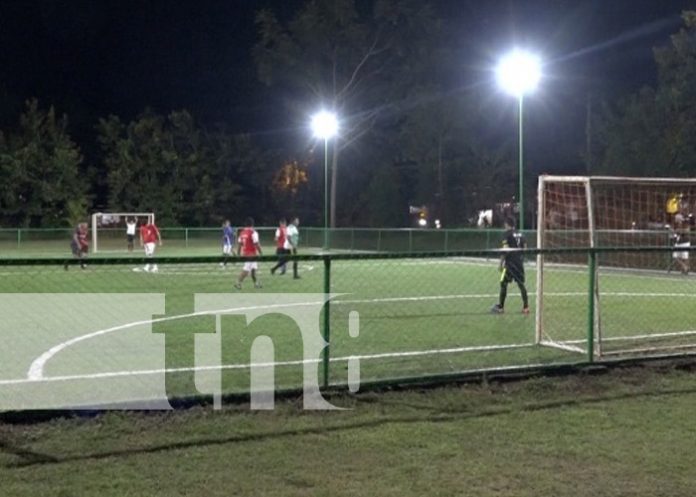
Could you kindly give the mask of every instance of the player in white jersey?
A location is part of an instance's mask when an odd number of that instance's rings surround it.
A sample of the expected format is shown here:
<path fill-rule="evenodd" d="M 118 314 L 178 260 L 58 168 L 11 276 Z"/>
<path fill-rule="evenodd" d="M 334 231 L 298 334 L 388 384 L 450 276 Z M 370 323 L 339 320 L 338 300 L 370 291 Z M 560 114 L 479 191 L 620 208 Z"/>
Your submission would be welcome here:
<path fill-rule="evenodd" d="M 132 252 L 134 248 L 134 240 L 136 235 L 137 221 L 133 218 L 128 218 L 126 221 L 126 232 L 128 252 Z"/>

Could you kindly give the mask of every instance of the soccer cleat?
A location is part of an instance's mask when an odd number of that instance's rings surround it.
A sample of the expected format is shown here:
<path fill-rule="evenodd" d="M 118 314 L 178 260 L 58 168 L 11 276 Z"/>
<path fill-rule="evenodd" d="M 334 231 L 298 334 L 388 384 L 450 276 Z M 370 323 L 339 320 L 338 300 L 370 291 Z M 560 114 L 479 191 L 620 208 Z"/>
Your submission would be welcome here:
<path fill-rule="evenodd" d="M 500 307 L 500 305 L 499 304 L 495 304 L 491 307 L 490 312 L 493 314 L 503 314 L 504 312 L 504 308 Z"/>
<path fill-rule="evenodd" d="M 241 284 L 237 283 L 235 285 L 234 283 L 234 288 L 237 288 L 235 289 L 241 290 L 242 289 Z"/>
<path fill-rule="evenodd" d="M 276 269 L 274 266 L 273 269 L 272 267 L 270 271 L 272 276 L 273 274 L 274 276 Z"/>
<path fill-rule="evenodd" d="M 256 283 L 255 282 L 254 287 L 258 289 L 262 288 L 262 287 L 261 283 Z"/>
<path fill-rule="evenodd" d="M 530 313 L 530 309 L 528 307 L 524 307 L 522 310 L 522 314 L 527 315 L 531 314 Z"/>
<path fill-rule="evenodd" d="M 294 279 L 300 279 L 302 278 L 298 275 L 294 275 L 293 278 Z"/>

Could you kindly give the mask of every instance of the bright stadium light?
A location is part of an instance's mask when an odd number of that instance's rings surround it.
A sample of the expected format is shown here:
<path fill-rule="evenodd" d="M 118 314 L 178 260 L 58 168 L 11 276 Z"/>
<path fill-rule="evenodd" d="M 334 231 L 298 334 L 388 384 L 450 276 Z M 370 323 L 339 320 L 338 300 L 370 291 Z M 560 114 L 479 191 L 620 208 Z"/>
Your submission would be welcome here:
<path fill-rule="evenodd" d="M 510 94 L 518 98 L 530 93 L 535 90 L 541 78 L 541 65 L 539 57 L 531 53 L 519 50 L 515 50 L 502 58 L 497 67 L 496 72 L 498 82 L 501 88 Z"/>
<path fill-rule="evenodd" d="M 336 135 L 338 131 L 338 121 L 336 115 L 333 113 L 323 110 L 314 115 L 312 119 L 311 126 L 315 137 L 325 140 L 329 139 Z"/>
<path fill-rule="evenodd" d="M 313 116 L 311 126 L 314 136 L 324 140 L 324 176 L 325 181 L 324 204 L 324 249 L 327 250 L 329 245 L 328 232 L 328 140 L 335 136 L 338 132 L 339 126 L 337 116 L 333 113 L 323 110 Z"/>
<path fill-rule="evenodd" d="M 519 212 L 519 229 L 524 230 L 523 172 L 523 104 L 524 96 L 535 90 L 541 78 L 541 63 L 539 57 L 526 51 L 516 49 L 501 59 L 496 69 L 497 80 L 500 87 L 505 91 L 518 99 L 519 109 L 519 196 L 518 200 Z"/>

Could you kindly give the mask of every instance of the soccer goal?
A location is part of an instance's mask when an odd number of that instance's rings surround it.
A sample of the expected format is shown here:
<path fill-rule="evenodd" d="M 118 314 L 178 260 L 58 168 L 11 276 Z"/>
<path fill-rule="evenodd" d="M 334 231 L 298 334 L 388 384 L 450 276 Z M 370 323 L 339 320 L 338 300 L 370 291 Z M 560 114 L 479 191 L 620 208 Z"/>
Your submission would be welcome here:
<path fill-rule="evenodd" d="M 583 252 L 537 255 L 536 343 L 599 357 L 614 354 L 636 354 L 696 347 L 696 281 L 688 275 L 690 237 L 694 231 L 694 212 L 696 208 L 696 179 L 554 176 L 543 175 L 539 178 L 537 247 L 544 249 L 580 248 L 612 248 L 596 254 L 591 275 L 588 254 Z M 678 246 L 680 252 L 669 250 Z M 636 251 L 640 246 L 650 249 Z M 593 303 L 593 313 L 587 307 Z"/>
<path fill-rule="evenodd" d="M 138 238 L 138 228 L 147 221 L 154 223 L 155 219 L 155 213 L 149 213 L 129 212 L 123 213 L 100 213 L 93 213 L 91 220 L 92 240 L 92 252 L 122 251 L 127 250 L 127 221 L 134 220 L 137 226 L 134 239 Z"/>

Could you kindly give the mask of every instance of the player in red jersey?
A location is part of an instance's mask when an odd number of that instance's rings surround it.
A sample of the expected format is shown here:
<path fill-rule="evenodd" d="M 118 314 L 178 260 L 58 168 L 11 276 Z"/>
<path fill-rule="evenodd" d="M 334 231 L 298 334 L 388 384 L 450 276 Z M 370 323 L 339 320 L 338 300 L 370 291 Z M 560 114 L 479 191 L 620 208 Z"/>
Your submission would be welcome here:
<path fill-rule="evenodd" d="M 253 257 L 262 255 L 262 251 L 259 242 L 258 234 L 254 228 L 254 219 L 250 217 L 245 220 L 246 227 L 241 230 L 239 235 L 237 249 L 237 254 L 246 257 Z M 245 262 L 242 272 L 241 272 L 237 282 L 234 286 L 241 291 L 243 280 L 250 274 L 254 283 L 255 288 L 261 288 L 261 284 L 256 275 L 258 267 L 257 262 L 253 261 Z"/>
<path fill-rule="evenodd" d="M 152 222 L 146 221 L 140 228 L 140 243 L 144 248 L 146 257 L 150 258 L 154 256 L 156 245 L 157 243 L 160 247 L 162 244 L 161 235 L 156 225 Z M 153 264 L 147 263 L 144 268 L 146 272 L 150 271 L 157 272 L 158 270 L 157 264 Z"/>
<path fill-rule="evenodd" d="M 275 271 L 279 269 L 281 275 L 285 274 L 287 262 L 287 254 L 290 252 L 285 247 L 287 235 L 287 224 L 285 219 L 281 218 L 279 222 L 279 226 L 276 230 L 275 234 L 276 248 L 276 253 L 279 258 L 278 263 L 271 268 L 271 274 L 275 274 Z"/>
<path fill-rule="evenodd" d="M 78 224 L 73 233 L 70 246 L 74 257 L 80 261 L 80 267 L 85 270 L 86 266 L 84 260 L 88 251 L 88 230 L 87 223 L 82 222 Z M 65 271 L 69 269 L 69 265 L 67 262 L 64 266 Z"/>

